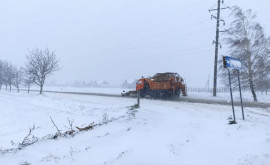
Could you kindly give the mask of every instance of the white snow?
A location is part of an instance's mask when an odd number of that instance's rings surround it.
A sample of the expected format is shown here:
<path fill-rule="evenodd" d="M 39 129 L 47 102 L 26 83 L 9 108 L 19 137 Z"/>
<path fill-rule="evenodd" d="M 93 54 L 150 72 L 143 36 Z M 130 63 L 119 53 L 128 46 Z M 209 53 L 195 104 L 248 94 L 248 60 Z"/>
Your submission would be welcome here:
<path fill-rule="evenodd" d="M 188 98 L 197 98 L 211 100 L 223 100 L 229 102 L 231 101 L 231 97 L 229 92 L 219 93 L 218 92 L 216 97 L 214 97 L 212 93 L 208 92 L 188 92 Z M 265 103 L 270 103 L 270 93 L 266 94 L 265 93 L 257 92 L 256 94 L 258 101 L 258 102 Z M 251 92 L 247 91 L 243 91 L 242 94 L 242 98 L 243 102 L 254 102 L 253 97 Z M 236 101 L 240 101 L 240 95 L 239 91 L 233 91 L 233 100 Z"/>
<path fill-rule="evenodd" d="M 33 165 L 40 164 L 87 165 L 91 164 L 96 165 L 112 164 L 123 165 L 174 165 L 178 164 L 189 165 L 241 165 L 252 164 L 257 165 L 270 164 L 270 109 L 245 108 L 246 120 L 241 119 L 240 107 L 236 107 L 237 125 L 228 125 L 228 118 L 232 116 L 231 106 L 186 103 L 155 100 L 149 100 L 141 99 L 141 106 L 138 110 L 134 119 L 123 118 L 103 126 L 97 127 L 90 131 L 80 133 L 73 137 L 68 137 L 38 142 L 15 153 L 8 153 L 0 156 L 0 165 L 18 165 L 27 162 Z M 74 119 L 74 126 L 81 126 L 101 121 L 105 112 L 109 118 L 124 115 L 129 111 L 127 107 L 135 104 L 136 100 L 131 98 L 106 97 L 57 94 L 48 94 L 42 95 L 0 91 L 0 113 L 2 117 L 0 121 L 0 145 L 4 148 L 12 148 L 11 141 L 18 143 L 27 135 L 29 127 L 35 124 L 36 128 L 33 133 L 36 137 L 42 137 L 48 134 L 57 132 L 50 121 L 50 115 L 59 128 L 64 131 L 68 125 L 67 118 Z"/>

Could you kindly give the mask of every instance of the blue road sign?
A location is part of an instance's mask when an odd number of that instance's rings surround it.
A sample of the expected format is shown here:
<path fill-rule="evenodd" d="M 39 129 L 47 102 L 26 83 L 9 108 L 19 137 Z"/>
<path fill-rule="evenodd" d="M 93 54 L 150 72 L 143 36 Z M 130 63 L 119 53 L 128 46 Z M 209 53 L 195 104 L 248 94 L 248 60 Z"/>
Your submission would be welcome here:
<path fill-rule="evenodd" d="M 245 119 L 244 117 L 244 113 L 242 101 L 241 87 L 240 82 L 240 77 L 239 73 L 241 69 L 242 65 L 240 60 L 238 59 L 227 56 L 223 56 L 223 67 L 225 68 L 229 68 L 233 69 L 238 70 L 237 73 L 238 71 L 238 76 L 239 88 L 241 101 L 242 113 L 243 120 Z M 233 114 L 234 120 L 229 123 L 231 124 L 236 124 L 234 108 L 233 98 L 232 91 L 231 82 L 230 69 L 228 69 L 229 82 L 231 98 Z"/>
<path fill-rule="evenodd" d="M 226 61 L 226 65 L 227 67 L 232 69 L 241 70 L 242 65 L 240 60 L 238 59 L 227 56 L 225 56 Z"/>

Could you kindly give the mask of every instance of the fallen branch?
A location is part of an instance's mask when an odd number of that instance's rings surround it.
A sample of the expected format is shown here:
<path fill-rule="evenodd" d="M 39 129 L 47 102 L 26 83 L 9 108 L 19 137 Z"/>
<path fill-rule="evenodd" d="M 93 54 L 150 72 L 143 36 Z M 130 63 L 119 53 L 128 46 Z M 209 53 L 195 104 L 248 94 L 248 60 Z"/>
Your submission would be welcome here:
<path fill-rule="evenodd" d="M 34 124 L 32 128 L 29 128 L 29 132 L 26 137 L 25 136 L 22 142 L 18 144 L 18 148 L 19 150 L 26 146 L 33 144 L 38 141 L 38 138 L 31 134 L 33 133 L 31 132 L 35 129 L 35 125 Z M 29 138 L 31 135 L 33 136 L 31 137 L 33 138 Z"/>
<path fill-rule="evenodd" d="M 57 132 L 53 137 L 53 139 L 56 139 L 57 137 L 62 135 L 61 130 L 59 130 L 52 118 L 50 115 L 50 117 L 51 121 L 56 129 L 57 131 Z"/>
<path fill-rule="evenodd" d="M 61 132 L 60 131 L 53 120 L 51 116 L 50 117 L 51 121 L 56 129 L 57 129 L 57 132 L 60 136 Z"/>
<path fill-rule="evenodd" d="M 71 130 L 65 132 L 64 134 L 67 135 L 73 135 L 75 131 L 73 128 L 74 119 L 72 120 L 71 121 L 68 117 L 67 119 L 69 124 L 69 127 L 64 126 L 69 129 Z"/>
<path fill-rule="evenodd" d="M 95 126 L 93 121 L 92 123 L 85 127 L 81 128 L 77 126 L 75 127 L 80 131 L 87 131 L 93 129 Z"/>

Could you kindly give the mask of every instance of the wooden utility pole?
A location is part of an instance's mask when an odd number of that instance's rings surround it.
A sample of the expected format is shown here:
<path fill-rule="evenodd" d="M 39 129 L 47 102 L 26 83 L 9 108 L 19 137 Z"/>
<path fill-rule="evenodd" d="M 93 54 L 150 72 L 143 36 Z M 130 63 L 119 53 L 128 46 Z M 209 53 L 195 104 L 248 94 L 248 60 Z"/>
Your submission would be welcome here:
<path fill-rule="evenodd" d="M 213 96 L 216 96 L 217 80 L 217 64 L 218 54 L 219 38 L 219 33 L 220 17 L 220 0 L 218 0 L 217 16 L 216 18 L 217 22 L 216 27 L 216 34 L 215 49 L 215 54 L 214 69 L 214 76 L 213 91 Z"/>
<path fill-rule="evenodd" d="M 216 27 L 216 37 L 215 41 L 213 41 L 215 44 L 215 52 L 214 69 L 214 74 L 213 91 L 213 96 L 216 96 L 217 90 L 217 65 L 218 59 L 219 43 L 220 45 L 219 40 L 219 33 L 222 32 L 227 32 L 225 31 L 220 31 L 220 21 L 222 21 L 225 26 L 225 21 L 221 19 L 220 18 L 220 13 L 221 9 L 227 9 L 231 7 L 226 6 L 221 8 L 221 0 L 218 0 L 217 5 L 217 9 L 210 9 L 209 12 L 213 11 L 217 11 L 217 15 L 216 16 L 212 15 L 211 14 L 211 18 L 215 18 L 217 20 Z M 222 0 L 222 4 L 223 2 L 223 0 Z"/>

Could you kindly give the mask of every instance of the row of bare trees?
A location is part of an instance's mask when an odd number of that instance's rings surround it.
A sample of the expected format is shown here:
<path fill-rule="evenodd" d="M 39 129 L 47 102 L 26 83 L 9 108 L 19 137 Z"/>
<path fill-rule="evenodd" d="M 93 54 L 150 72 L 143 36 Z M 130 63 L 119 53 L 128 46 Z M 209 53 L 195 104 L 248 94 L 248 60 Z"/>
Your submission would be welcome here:
<path fill-rule="evenodd" d="M 20 84 L 21 86 L 24 81 L 25 83 L 25 79 L 23 79 L 23 69 L 21 67 L 19 68 L 6 61 L 4 61 L 0 60 L 0 91 L 4 85 L 7 91 L 8 87 L 10 91 L 13 85 L 14 86 L 15 86 L 19 93 L 20 88 Z"/>
<path fill-rule="evenodd" d="M 53 74 L 53 73 L 59 69 L 59 64 L 58 66 L 59 61 L 56 57 L 55 53 L 54 52 L 47 49 L 42 50 L 38 49 L 33 49 L 35 50 L 30 50 L 27 56 L 26 55 L 26 60 L 25 67 L 18 67 L 9 62 L 1 60 L 0 61 L 0 90 L 4 87 L 5 87 L 7 91 L 8 89 L 11 91 L 12 86 L 16 87 L 16 88 L 19 93 L 21 85 L 22 86 L 26 86 L 29 92 L 31 86 L 34 84 L 38 85 L 40 88 L 40 94 L 42 94 L 44 85 L 47 78 Z"/>

